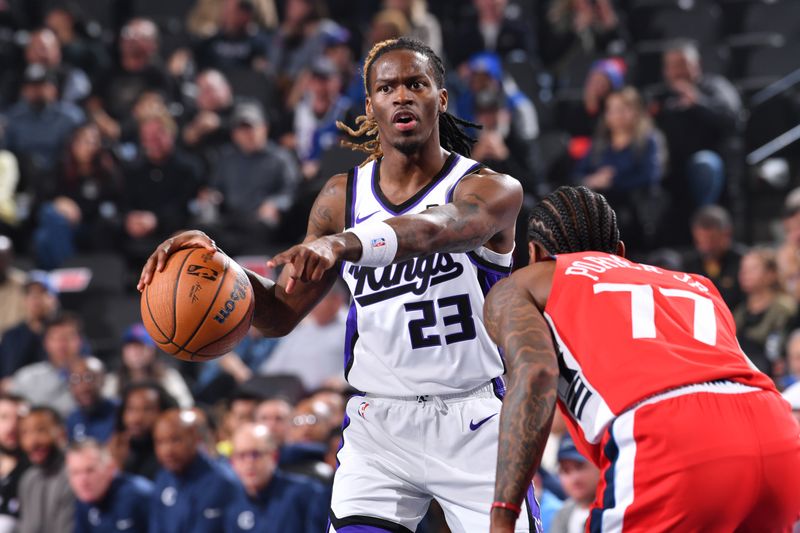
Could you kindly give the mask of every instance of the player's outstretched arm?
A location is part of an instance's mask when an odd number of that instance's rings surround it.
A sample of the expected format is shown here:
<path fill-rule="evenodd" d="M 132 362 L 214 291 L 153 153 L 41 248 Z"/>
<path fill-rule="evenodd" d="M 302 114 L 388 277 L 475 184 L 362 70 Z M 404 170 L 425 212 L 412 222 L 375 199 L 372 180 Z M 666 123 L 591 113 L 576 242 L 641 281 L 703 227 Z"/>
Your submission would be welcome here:
<path fill-rule="evenodd" d="M 293 329 L 328 291 L 336 279 L 336 271 L 327 269 L 312 283 L 292 278 L 286 268 L 276 282 L 248 270 L 246 272 L 254 290 L 255 302 L 253 325 L 266 337 L 276 337 L 285 335 Z M 347 175 L 342 174 L 331 177 L 318 196 L 309 216 L 307 235 L 303 243 L 312 243 L 342 230 L 344 226 L 345 191 Z M 197 229 L 184 232 L 166 240 L 157 247 L 144 266 L 137 287 L 141 291 L 151 280 L 156 271 L 162 271 L 169 255 L 183 248 L 200 247 L 213 251 L 218 249 L 211 237 Z"/>
<path fill-rule="evenodd" d="M 522 507 L 523 499 L 541 459 L 550 429 L 556 401 L 558 365 L 550 331 L 527 286 L 532 268 L 527 268 L 498 283 L 487 296 L 484 308 L 485 325 L 492 339 L 503 349 L 507 370 L 507 391 L 501 412 L 495 492 L 495 502 L 503 502 Z M 498 533 L 514 531 L 517 514 L 504 508 L 493 508 L 491 515 L 491 532 Z"/>
<path fill-rule="evenodd" d="M 523 194 L 519 182 L 508 176 L 487 170 L 464 178 L 455 191 L 453 202 L 440 206 L 436 206 L 418 214 L 398 216 L 385 220 L 397 238 L 397 250 L 390 262 L 399 262 L 414 257 L 423 256 L 438 252 L 461 252 L 470 251 L 496 238 L 503 241 L 509 247 L 513 244 L 515 222 L 522 204 Z M 271 262 L 271 266 L 286 265 L 290 278 L 286 286 L 290 293 L 293 289 L 292 280 L 307 281 L 319 281 L 326 271 L 342 260 L 354 262 L 360 260 L 363 252 L 361 241 L 351 232 L 331 235 L 293 247 L 275 256 Z"/>

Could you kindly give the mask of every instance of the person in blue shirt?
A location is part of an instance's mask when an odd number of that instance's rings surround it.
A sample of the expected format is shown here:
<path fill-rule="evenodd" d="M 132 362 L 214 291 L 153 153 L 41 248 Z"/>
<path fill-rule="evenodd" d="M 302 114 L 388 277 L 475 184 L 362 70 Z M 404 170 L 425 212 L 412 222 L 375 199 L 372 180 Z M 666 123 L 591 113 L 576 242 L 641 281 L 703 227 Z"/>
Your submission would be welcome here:
<path fill-rule="evenodd" d="M 143 477 L 120 473 L 108 450 L 91 437 L 81 441 L 72 443 L 66 453 L 66 468 L 70 486 L 76 497 L 74 533 L 108 533 L 122 531 L 146 533 L 148 525 L 147 512 L 147 505 L 153 490 L 153 484 Z"/>
<path fill-rule="evenodd" d="M 106 443 L 112 436 L 116 423 L 118 402 L 102 397 L 101 392 L 105 375 L 105 368 L 103 363 L 94 356 L 81 359 L 77 359 L 70 365 L 69 382 L 70 391 L 78 407 L 68 416 L 66 421 L 69 441 L 78 441 L 91 437 L 101 443 Z"/>
<path fill-rule="evenodd" d="M 221 466 L 199 451 L 201 440 L 198 428 L 199 419 L 196 413 L 190 410 L 169 409 L 160 415 L 154 427 L 155 450 L 161 469 L 155 478 L 155 490 L 150 500 L 150 533 L 220 533 L 224 531 L 223 515 L 238 487 Z"/>
<path fill-rule="evenodd" d="M 320 484 L 308 478 L 284 473 L 277 469 L 277 444 L 266 426 L 247 423 L 237 429 L 232 437 L 233 452 L 231 458 L 232 465 L 241 483 L 241 487 L 225 512 L 225 533 L 254 532 L 265 533 L 274 532 L 317 533 L 325 530 L 331 494 Z"/>

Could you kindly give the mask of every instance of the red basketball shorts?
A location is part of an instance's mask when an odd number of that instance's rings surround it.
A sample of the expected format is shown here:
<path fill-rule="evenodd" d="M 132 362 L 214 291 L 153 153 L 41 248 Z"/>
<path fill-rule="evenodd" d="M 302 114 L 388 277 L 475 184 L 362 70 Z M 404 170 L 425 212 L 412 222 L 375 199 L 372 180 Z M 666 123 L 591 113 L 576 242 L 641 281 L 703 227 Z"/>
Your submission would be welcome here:
<path fill-rule="evenodd" d="M 602 476 L 595 503 L 587 523 L 587 532 L 757 532 L 762 533 L 791 531 L 791 526 L 800 516 L 800 429 L 787 404 L 778 394 L 728 382 L 689 386 L 664 394 L 645 402 L 617 417 L 603 438 Z"/>

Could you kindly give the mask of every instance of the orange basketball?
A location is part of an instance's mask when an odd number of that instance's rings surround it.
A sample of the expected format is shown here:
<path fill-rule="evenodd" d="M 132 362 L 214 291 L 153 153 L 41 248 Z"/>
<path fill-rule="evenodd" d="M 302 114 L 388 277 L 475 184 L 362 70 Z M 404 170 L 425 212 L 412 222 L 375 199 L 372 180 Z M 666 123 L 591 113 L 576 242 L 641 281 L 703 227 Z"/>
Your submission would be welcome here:
<path fill-rule="evenodd" d="M 177 358 L 189 361 L 205 361 L 224 355 L 237 345 L 247 333 L 251 323 L 254 306 L 253 288 L 243 269 L 235 262 L 221 252 L 213 252 L 200 248 L 190 248 L 177 251 L 169 257 L 163 271 L 156 273 L 141 295 L 141 313 L 145 327 L 159 348 Z"/>

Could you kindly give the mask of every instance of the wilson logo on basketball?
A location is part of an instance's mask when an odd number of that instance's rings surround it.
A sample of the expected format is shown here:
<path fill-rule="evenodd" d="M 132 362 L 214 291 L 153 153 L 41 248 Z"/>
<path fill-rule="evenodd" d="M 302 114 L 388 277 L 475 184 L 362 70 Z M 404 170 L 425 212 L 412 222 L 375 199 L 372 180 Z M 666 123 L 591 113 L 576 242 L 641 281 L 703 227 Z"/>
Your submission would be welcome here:
<path fill-rule="evenodd" d="M 197 276 L 210 281 L 216 281 L 218 274 L 216 270 L 200 265 L 190 264 L 187 270 L 187 274 L 190 275 Z"/>
<path fill-rule="evenodd" d="M 235 283 L 231 291 L 229 298 L 213 318 L 216 321 L 221 324 L 224 323 L 227 318 L 236 306 L 236 302 L 245 298 L 247 294 L 247 278 L 242 276 L 237 276 Z"/>

